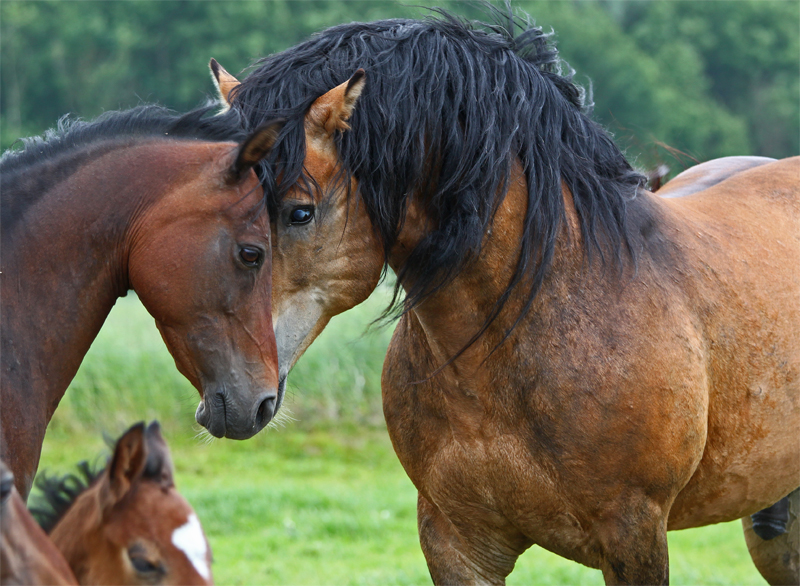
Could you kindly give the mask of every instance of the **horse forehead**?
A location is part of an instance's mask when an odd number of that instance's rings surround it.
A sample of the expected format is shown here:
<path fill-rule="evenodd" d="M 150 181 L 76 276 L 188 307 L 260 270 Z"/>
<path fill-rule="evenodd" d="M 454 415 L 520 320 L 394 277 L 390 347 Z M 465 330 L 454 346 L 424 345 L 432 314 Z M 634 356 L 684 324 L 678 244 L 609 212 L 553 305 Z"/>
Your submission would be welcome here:
<path fill-rule="evenodd" d="M 304 166 L 309 175 L 322 185 L 326 184 L 334 173 L 338 162 L 338 157 L 335 148 L 327 148 L 318 144 L 320 141 L 313 139 L 309 139 L 308 146 Z M 329 141 L 333 145 L 332 141 Z"/>
<path fill-rule="evenodd" d="M 194 513 L 187 501 L 172 487 L 164 488 L 157 482 L 142 481 L 129 493 L 129 497 L 116 506 L 117 510 L 111 530 L 115 537 L 114 541 L 125 544 L 138 537 L 167 541 L 176 528 L 186 523 L 189 516 Z"/>

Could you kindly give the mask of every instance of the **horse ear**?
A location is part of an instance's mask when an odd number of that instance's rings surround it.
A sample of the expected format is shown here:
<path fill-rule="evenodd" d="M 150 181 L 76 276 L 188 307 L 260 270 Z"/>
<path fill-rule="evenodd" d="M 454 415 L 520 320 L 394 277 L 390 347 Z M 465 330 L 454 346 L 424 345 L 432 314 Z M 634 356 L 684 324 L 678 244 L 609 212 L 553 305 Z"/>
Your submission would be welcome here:
<path fill-rule="evenodd" d="M 159 421 L 154 421 L 145 429 L 145 442 L 147 449 L 147 457 L 145 466 L 141 478 L 156 482 L 163 488 L 169 488 L 174 486 L 174 470 L 169 449 L 161 434 Z"/>
<path fill-rule="evenodd" d="M 248 136 L 240 146 L 233 164 L 228 170 L 227 180 L 229 184 L 238 184 L 249 170 L 268 155 L 275 143 L 285 123 L 282 119 L 265 123 Z"/>
<path fill-rule="evenodd" d="M 231 104 L 231 91 L 240 85 L 239 80 L 232 75 L 226 70 L 212 57 L 209 64 L 213 80 L 220 98 L 220 102 L 227 110 Z"/>
<path fill-rule="evenodd" d="M 108 477 L 111 502 L 107 504 L 112 505 L 122 499 L 129 490 L 134 480 L 142 474 L 147 460 L 147 446 L 145 440 L 145 425 L 141 421 L 132 427 L 117 441 L 112 459 L 108 467 Z"/>
<path fill-rule="evenodd" d="M 350 128 L 347 123 L 364 88 L 366 80 L 364 69 L 358 69 L 349 80 L 334 88 L 321 96 L 312 104 L 306 117 L 307 125 L 311 125 L 318 132 L 331 137 L 336 130 L 344 131 Z"/>

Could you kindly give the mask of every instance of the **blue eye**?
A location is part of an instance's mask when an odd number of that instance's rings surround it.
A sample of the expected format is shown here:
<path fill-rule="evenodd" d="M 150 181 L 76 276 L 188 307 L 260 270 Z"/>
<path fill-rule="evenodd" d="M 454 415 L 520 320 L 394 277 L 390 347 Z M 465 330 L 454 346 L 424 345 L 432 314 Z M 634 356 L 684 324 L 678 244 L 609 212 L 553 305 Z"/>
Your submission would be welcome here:
<path fill-rule="evenodd" d="M 305 224 L 311 221 L 314 215 L 314 208 L 310 206 L 305 206 L 301 207 L 296 207 L 290 212 L 289 219 L 289 224 Z"/>

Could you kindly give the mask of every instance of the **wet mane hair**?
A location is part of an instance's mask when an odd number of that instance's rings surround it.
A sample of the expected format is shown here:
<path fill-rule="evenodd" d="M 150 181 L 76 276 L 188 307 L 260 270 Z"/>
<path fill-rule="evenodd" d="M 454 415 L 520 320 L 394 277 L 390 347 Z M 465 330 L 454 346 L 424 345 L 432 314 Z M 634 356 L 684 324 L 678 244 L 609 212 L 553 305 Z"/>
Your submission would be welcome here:
<path fill-rule="evenodd" d="M 39 492 L 35 495 L 33 504 L 29 507 L 32 515 L 45 532 L 49 534 L 80 495 L 84 493 L 105 471 L 105 466 L 99 468 L 91 466 L 87 461 L 82 461 L 77 466 L 78 470 L 77 474 L 68 474 L 61 477 L 53 476 L 43 473 L 37 476 L 35 486 Z"/>
<path fill-rule="evenodd" d="M 155 105 L 144 105 L 128 110 L 106 112 L 93 121 L 84 121 L 63 116 L 58 122 L 57 127 L 40 136 L 18 139 L 23 148 L 7 150 L 0 158 L 0 194 L 2 198 L 2 230 L 9 231 L 29 206 L 55 183 L 67 177 L 84 163 L 115 148 L 143 140 L 158 138 L 173 139 L 242 142 L 246 136 L 239 112 L 230 111 L 218 116 L 213 115 L 220 107 L 215 104 L 204 106 L 183 114 Z"/>
<path fill-rule="evenodd" d="M 305 155 L 303 116 L 316 98 L 346 80 L 359 68 L 365 69 L 367 82 L 350 121 L 351 129 L 336 136 L 344 178 L 355 177 L 366 209 L 388 255 L 400 232 L 410 198 L 416 198 L 435 225 L 413 251 L 398 276 L 398 284 L 411 283 L 403 307 L 406 311 L 449 282 L 481 249 L 481 243 L 508 188 L 512 163 L 520 161 L 528 187 L 528 206 L 515 276 L 477 337 L 497 315 L 514 288 L 522 284 L 529 293 L 519 321 L 529 307 L 552 261 L 557 236 L 565 218 L 562 181 L 572 193 L 588 257 L 594 251 L 620 265 L 632 250 L 626 225 L 626 206 L 646 179 L 632 168 L 607 132 L 589 118 L 591 104 L 586 104 L 585 91 L 572 81 L 572 72 L 560 59 L 550 36 L 526 18 L 491 8 L 496 24 L 471 23 L 438 9 L 436 16 L 423 20 L 390 20 L 334 26 L 305 42 L 255 63 L 255 69 L 233 93 L 233 109 L 241 110 L 251 128 L 275 117 L 288 119 L 262 178 L 273 212 L 292 185 L 310 186 L 302 166 Z"/>

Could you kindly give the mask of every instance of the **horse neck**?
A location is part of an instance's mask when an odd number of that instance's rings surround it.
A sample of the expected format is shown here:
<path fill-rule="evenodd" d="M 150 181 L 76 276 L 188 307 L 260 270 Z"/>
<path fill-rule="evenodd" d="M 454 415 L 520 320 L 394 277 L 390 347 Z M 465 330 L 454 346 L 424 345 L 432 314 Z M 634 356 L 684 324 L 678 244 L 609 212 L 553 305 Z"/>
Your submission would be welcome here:
<path fill-rule="evenodd" d="M 150 144 L 125 145 L 121 143 L 100 151 L 98 156 L 86 161 L 62 180 L 54 182 L 46 192 L 33 202 L 11 231 L 3 234 L 3 278 L 2 283 L 3 363 L 13 365 L 9 372 L 4 372 L 4 389 L 24 400 L 32 412 L 46 412 L 48 420 L 118 297 L 127 294 L 127 251 L 131 228 L 139 217 L 164 189 L 165 177 L 159 171 L 159 152 Z M 27 170 L 29 176 L 58 170 L 44 165 Z M 21 177 L 17 185 L 24 185 L 29 178 Z M 19 197 L 31 197 L 30 193 L 21 193 Z"/>
<path fill-rule="evenodd" d="M 416 337 L 420 347 L 427 348 L 433 363 L 442 368 L 443 380 L 475 388 L 488 385 L 491 375 L 491 358 L 503 361 L 502 355 L 515 346 L 516 332 L 526 329 L 527 316 L 507 340 L 506 334 L 514 325 L 527 300 L 529 288 L 524 281 L 517 286 L 501 311 L 475 343 L 471 343 L 474 335 L 480 331 L 495 309 L 495 305 L 511 281 L 519 259 L 524 217 L 527 207 L 527 189 L 516 168 L 517 176 L 512 178 L 511 187 L 498 209 L 491 227 L 485 236 L 480 254 L 448 284 L 414 308 L 404 320 L 411 336 Z M 564 185 L 562 189 L 566 212 L 566 221 L 557 240 L 551 273 L 578 272 L 583 259 L 579 222 L 570 193 Z M 414 243 L 424 234 L 427 224 L 411 209 L 390 265 L 397 273 L 405 256 L 399 252 L 412 249 Z M 539 311 L 546 295 L 539 295 L 527 315 Z M 546 279 L 542 290 L 558 285 Z"/>

